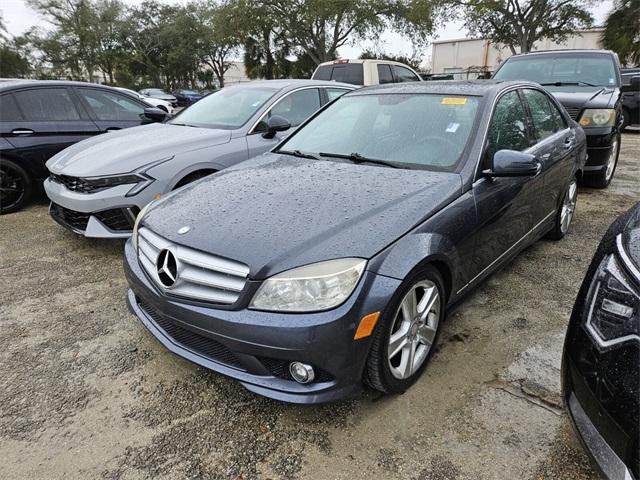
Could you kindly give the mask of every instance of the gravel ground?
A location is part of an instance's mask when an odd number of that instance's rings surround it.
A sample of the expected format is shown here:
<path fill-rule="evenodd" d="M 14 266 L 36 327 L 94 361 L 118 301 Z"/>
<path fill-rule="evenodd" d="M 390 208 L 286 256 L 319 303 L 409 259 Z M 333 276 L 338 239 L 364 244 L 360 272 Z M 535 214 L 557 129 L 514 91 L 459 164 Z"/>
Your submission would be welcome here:
<path fill-rule="evenodd" d="M 370 392 L 355 400 L 317 407 L 292 406 L 257 397 L 234 382 L 193 365 L 165 351 L 127 311 L 121 261 L 122 244 L 78 238 L 50 221 L 44 200 L 20 212 L 0 217 L 0 346 L 0 478 L 215 479 L 352 479 L 356 478 L 444 480 L 463 479 L 597 479 L 574 436 L 560 402 L 559 367 L 563 337 L 576 292 L 599 239 L 614 218 L 640 199 L 640 132 L 625 134 L 617 174 L 608 190 L 580 189 L 576 218 L 569 236 L 560 242 L 540 241 L 521 254 L 515 261 L 487 281 L 449 315 L 436 356 L 420 381 L 404 395 L 379 398 Z"/>

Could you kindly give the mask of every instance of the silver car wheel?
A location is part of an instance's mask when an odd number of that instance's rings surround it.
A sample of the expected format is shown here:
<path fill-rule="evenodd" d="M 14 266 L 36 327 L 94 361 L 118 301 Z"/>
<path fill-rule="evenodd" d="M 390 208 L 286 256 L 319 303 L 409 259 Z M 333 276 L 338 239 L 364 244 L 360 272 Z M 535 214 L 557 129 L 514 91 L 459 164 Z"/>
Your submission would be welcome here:
<path fill-rule="evenodd" d="M 607 161 L 606 171 L 605 175 L 606 181 L 610 180 L 613 174 L 615 168 L 618 145 L 618 141 L 616 137 L 613 143 L 611 152 L 609 157 Z"/>
<path fill-rule="evenodd" d="M 575 179 L 569 184 L 561 209 L 560 227 L 563 234 L 567 232 L 571 223 L 575 210 L 577 199 L 577 183 Z"/>
<path fill-rule="evenodd" d="M 406 294 L 402 300 L 395 315 L 388 344 L 388 362 L 392 375 L 398 379 L 406 379 L 410 377 L 419 369 L 426 359 L 435 339 L 440 317 L 441 301 L 440 294 L 436 285 L 427 279 L 415 284 Z"/>

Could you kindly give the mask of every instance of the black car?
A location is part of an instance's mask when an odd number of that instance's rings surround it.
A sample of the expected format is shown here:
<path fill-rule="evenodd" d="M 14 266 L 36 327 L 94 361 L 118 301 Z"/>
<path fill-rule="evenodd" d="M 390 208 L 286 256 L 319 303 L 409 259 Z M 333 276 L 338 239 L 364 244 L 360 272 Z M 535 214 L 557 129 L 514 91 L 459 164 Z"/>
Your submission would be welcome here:
<path fill-rule="evenodd" d="M 640 290 L 640 202 L 613 223 L 600 243 L 581 286 L 571 317 L 566 338 L 562 365 L 563 396 L 577 434 L 606 478 L 613 480 L 629 480 L 640 479 Z"/>
<path fill-rule="evenodd" d="M 254 392 L 285 401 L 311 403 L 333 400 L 358 393 L 364 383 L 383 392 L 402 392 L 418 379 L 432 354 L 446 309 L 531 243 L 544 236 L 560 240 L 568 231 L 576 205 L 577 185 L 586 158 L 586 135 L 546 90 L 529 82 L 420 82 L 364 88 L 347 93 L 328 105 L 270 152 L 193 183 L 146 206 L 138 216 L 132 236 L 125 248 L 125 270 L 130 286 L 128 301 L 131 311 L 170 350 L 198 364 L 234 378 Z"/>
<path fill-rule="evenodd" d="M 585 184 L 598 188 L 606 188 L 613 177 L 619 156 L 620 146 L 620 135 L 623 119 L 620 67 L 618 56 L 611 51 L 599 50 L 556 50 L 515 55 L 506 60 L 493 75 L 493 79 L 510 80 L 525 80 L 537 82 L 553 93 L 574 120 L 578 121 L 587 134 L 588 156 L 584 179 Z"/>
<path fill-rule="evenodd" d="M 625 129 L 626 127 L 640 124 L 640 68 L 621 69 L 622 83 L 622 92 L 623 98 L 622 107 L 624 119 L 622 129 Z"/>
<path fill-rule="evenodd" d="M 201 99 L 204 95 L 198 91 L 186 89 L 176 90 L 173 94 L 177 101 L 177 105 L 184 107 L 188 106 L 196 102 Z"/>
<path fill-rule="evenodd" d="M 34 188 L 49 175 L 45 165 L 46 161 L 61 150 L 83 139 L 106 132 L 134 126 L 160 119 L 157 111 L 144 102 L 109 87 L 81 82 L 12 80 L 0 82 L 0 213 L 8 213 L 18 210 L 28 201 Z"/>

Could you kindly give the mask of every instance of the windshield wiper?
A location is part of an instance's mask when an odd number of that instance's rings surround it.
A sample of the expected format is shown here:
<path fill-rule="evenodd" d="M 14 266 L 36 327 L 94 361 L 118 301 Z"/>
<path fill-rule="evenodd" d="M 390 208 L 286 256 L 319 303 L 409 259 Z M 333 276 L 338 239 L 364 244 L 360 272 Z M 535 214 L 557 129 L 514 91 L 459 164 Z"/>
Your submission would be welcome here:
<path fill-rule="evenodd" d="M 322 157 L 338 158 L 345 159 L 349 160 L 356 164 L 369 163 L 386 166 L 392 168 L 400 168 L 399 166 L 393 163 L 382 160 L 365 157 L 358 153 L 343 154 L 321 152 L 318 154 Z"/>
<path fill-rule="evenodd" d="M 312 154 L 303 152 L 297 149 L 292 151 L 284 150 L 279 150 L 274 153 L 289 155 L 294 156 L 299 158 L 303 158 L 319 160 L 321 159 Z"/>
<path fill-rule="evenodd" d="M 542 86 L 576 86 L 585 85 L 593 87 L 597 87 L 600 85 L 596 85 L 588 82 L 582 81 L 567 82 L 557 81 L 558 82 L 541 83 Z"/>

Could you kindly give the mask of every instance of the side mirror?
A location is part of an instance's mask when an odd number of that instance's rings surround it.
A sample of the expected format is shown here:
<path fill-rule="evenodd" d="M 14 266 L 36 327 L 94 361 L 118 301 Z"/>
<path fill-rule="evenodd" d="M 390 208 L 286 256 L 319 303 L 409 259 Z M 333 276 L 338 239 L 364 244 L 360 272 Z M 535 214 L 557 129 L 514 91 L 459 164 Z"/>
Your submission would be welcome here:
<path fill-rule="evenodd" d="M 169 114 L 163 110 L 156 107 L 149 107 L 144 109 L 144 116 L 153 122 L 163 122 L 170 118 Z"/>
<path fill-rule="evenodd" d="M 500 150 L 494 154 L 492 169 L 483 171 L 483 174 L 489 177 L 531 177 L 540 173 L 541 165 L 534 155 L 512 150 Z"/>
<path fill-rule="evenodd" d="M 277 132 L 282 131 L 288 130 L 291 126 L 289 121 L 283 117 L 276 115 L 270 117 L 267 123 L 267 131 L 261 135 L 265 138 L 274 138 Z"/>

